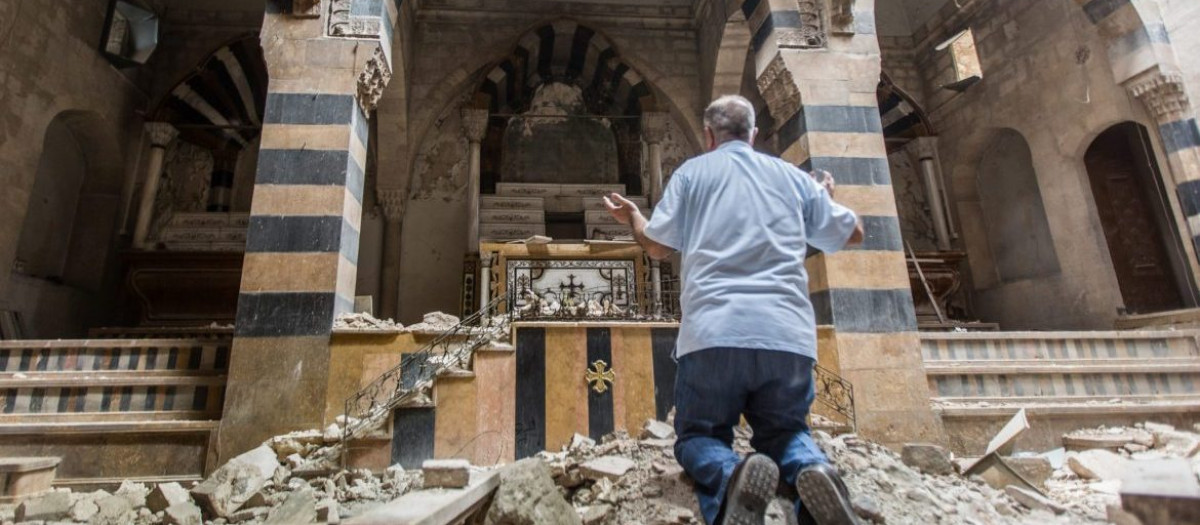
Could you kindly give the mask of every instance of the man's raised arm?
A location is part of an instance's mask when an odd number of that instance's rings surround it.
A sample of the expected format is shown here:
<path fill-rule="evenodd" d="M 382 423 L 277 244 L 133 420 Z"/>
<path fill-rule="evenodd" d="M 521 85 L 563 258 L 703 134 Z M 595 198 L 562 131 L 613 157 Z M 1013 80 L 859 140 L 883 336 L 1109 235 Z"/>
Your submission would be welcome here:
<path fill-rule="evenodd" d="M 633 232 L 634 238 L 653 260 L 663 260 L 669 257 L 674 250 L 667 246 L 652 240 L 644 234 L 648 221 L 640 211 L 636 204 L 618 194 L 614 193 L 603 198 L 603 202 L 610 213 L 619 223 L 630 226 Z"/>

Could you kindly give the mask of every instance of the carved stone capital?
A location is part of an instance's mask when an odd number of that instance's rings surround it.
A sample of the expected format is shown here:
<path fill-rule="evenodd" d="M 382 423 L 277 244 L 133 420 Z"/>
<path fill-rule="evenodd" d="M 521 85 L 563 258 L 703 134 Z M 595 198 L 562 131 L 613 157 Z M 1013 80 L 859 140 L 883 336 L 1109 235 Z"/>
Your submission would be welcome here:
<path fill-rule="evenodd" d="M 801 96 L 791 73 L 787 68 L 781 55 L 777 54 L 757 80 L 758 87 L 772 115 L 778 123 L 785 122 L 801 108 Z"/>
<path fill-rule="evenodd" d="M 1150 112 L 1157 120 L 1161 124 L 1177 121 L 1188 116 L 1191 111 L 1190 101 L 1185 88 L 1182 74 L 1174 73 L 1155 72 L 1140 78 L 1129 85 L 1129 91 L 1136 98 L 1142 101 Z"/>
<path fill-rule="evenodd" d="M 377 189 L 376 193 L 379 206 L 382 211 L 385 218 L 390 222 L 398 222 L 402 221 L 407 200 L 406 192 L 400 189 L 387 188 L 385 189 Z"/>
<path fill-rule="evenodd" d="M 798 27 L 775 27 L 775 35 L 780 48 L 821 48 L 826 46 L 827 40 L 821 9 L 821 5 L 825 0 L 797 0 L 797 14 L 799 23 Z"/>
<path fill-rule="evenodd" d="M 669 120 L 669 115 L 664 112 L 649 112 L 641 114 L 641 131 L 643 139 L 648 143 L 654 144 L 662 142 L 665 138 Z"/>
<path fill-rule="evenodd" d="M 482 141 L 486 133 L 489 115 L 489 110 L 467 107 L 461 109 L 461 117 L 463 132 L 466 137 L 469 141 L 477 143 Z"/>
<path fill-rule="evenodd" d="M 938 145 L 938 138 L 935 136 L 928 136 L 926 137 L 919 137 L 913 140 L 908 144 L 907 148 L 910 153 L 915 156 L 916 160 L 934 159 L 937 157 Z"/>
<path fill-rule="evenodd" d="M 831 11 L 830 15 L 831 23 L 831 32 L 835 34 L 852 34 L 856 32 L 854 28 L 855 15 L 854 10 L 856 0 L 831 0 Z"/>
<path fill-rule="evenodd" d="M 299 18 L 319 18 L 321 11 L 321 0 L 292 0 L 292 16 Z"/>
<path fill-rule="evenodd" d="M 392 77 L 391 69 L 381 45 L 377 45 L 371 57 L 358 77 L 358 101 L 363 110 L 367 114 L 374 110 L 385 89 Z"/>
<path fill-rule="evenodd" d="M 382 19 L 377 16 L 353 16 L 352 11 L 353 0 L 330 0 L 330 6 L 328 24 L 328 35 L 336 37 L 361 38 L 377 38 L 381 34 L 382 26 Z"/>
<path fill-rule="evenodd" d="M 162 122 L 151 122 L 144 124 L 152 146 L 157 147 L 164 148 L 179 135 L 178 130 L 168 123 Z"/>

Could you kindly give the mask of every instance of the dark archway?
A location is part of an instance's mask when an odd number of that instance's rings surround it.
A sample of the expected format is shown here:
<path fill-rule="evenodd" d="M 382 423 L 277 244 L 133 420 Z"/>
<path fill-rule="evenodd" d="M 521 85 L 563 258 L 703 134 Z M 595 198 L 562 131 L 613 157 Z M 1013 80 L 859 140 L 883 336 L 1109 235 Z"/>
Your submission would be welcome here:
<path fill-rule="evenodd" d="M 42 151 L 18 245 L 17 256 L 6 295 L 0 303 L 0 309 L 8 312 L 4 337 L 48 339 L 84 337 L 88 329 L 112 320 L 117 302 L 114 239 L 119 220 L 123 164 L 110 126 L 93 112 L 67 111 L 56 116 L 46 128 Z"/>
<path fill-rule="evenodd" d="M 1170 207 L 1161 186 L 1159 170 L 1150 149 L 1147 131 L 1138 123 L 1126 122 L 1111 127 L 1099 135 L 1088 148 L 1084 157 L 1098 214 L 1101 222 L 1126 310 L 1132 313 L 1152 313 L 1185 307 L 1185 294 L 1180 291 L 1191 288 L 1186 279 L 1186 263 L 1170 213 Z"/>

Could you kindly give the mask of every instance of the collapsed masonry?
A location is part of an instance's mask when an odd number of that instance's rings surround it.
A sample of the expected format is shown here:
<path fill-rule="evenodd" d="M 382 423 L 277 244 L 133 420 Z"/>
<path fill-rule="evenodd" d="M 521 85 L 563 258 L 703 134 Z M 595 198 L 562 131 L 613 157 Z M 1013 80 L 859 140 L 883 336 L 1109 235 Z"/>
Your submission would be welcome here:
<path fill-rule="evenodd" d="M 638 440 L 620 431 L 597 442 L 579 435 L 560 452 L 549 452 L 496 470 L 469 466 L 464 462 L 431 462 L 425 474 L 393 466 L 378 476 L 366 470 L 345 471 L 336 466 L 340 428 L 298 432 L 270 439 L 258 448 L 231 460 L 203 481 L 186 488 L 177 483 L 146 484 L 125 482 L 115 492 L 57 489 L 21 503 L 0 506 L 0 521 L 154 525 L 344 523 L 376 523 L 370 517 L 398 504 L 411 514 L 428 501 L 453 502 L 457 488 L 483 478 L 499 483 L 491 497 L 463 510 L 487 523 L 684 524 L 700 522 L 690 484 L 673 458 L 674 435 L 669 424 L 648 420 Z M 1158 496 L 1138 493 L 1128 480 L 1131 472 L 1157 469 L 1164 460 L 1188 465 L 1185 478 L 1169 480 L 1175 492 L 1186 506 L 1200 503 L 1200 434 L 1148 422 L 1135 428 L 1086 429 L 1063 437 L 1067 449 L 1011 461 L 1038 490 L 992 487 L 980 477 L 963 478 L 950 454 L 933 445 L 912 445 L 901 455 L 852 435 L 833 436 L 817 431 L 816 440 L 842 472 L 854 498 L 854 507 L 865 522 L 895 524 L 961 523 L 994 524 L 1140 523 L 1124 510 Z M 782 498 L 772 505 L 767 523 L 789 524 Z M 738 429 L 734 448 L 749 451 L 749 430 Z M 1181 501 L 1178 497 L 1158 500 L 1157 506 Z M 449 523 L 444 509 L 428 509 Z M 1152 516 L 1144 525 L 1157 525 Z"/>

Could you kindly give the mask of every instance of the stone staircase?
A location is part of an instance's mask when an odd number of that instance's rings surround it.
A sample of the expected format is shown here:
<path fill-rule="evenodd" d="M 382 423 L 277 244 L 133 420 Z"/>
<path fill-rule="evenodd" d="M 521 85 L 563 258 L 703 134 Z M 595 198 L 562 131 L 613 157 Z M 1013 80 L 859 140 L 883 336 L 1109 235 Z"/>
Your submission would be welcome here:
<path fill-rule="evenodd" d="M 609 239 L 630 234 L 628 228 L 617 224 L 605 210 L 601 197 L 614 192 L 624 194 L 627 188 L 620 184 L 599 185 L 573 184 L 498 183 L 494 195 L 484 195 L 480 197 L 480 238 L 484 240 L 501 241 L 527 238 L 534 235 L 546 235 L 546 213 L 584 213 L 587 239 Z M 630 197 L 643 211 L 648 211 L 646 197 Z"/>
<path fill-rule="evenodd" d="M 223 406 L 231 339 L 219 336 L 202 339 L 110 339 L 0 342 L 0 456 L 61 456 L 57 485 L 96 486 L 132 479 L 155 481 L 200 479 L 208 470 Z"/>
<path fill-rule="evenodd" d="M 941 415 L 956 451 L 964 454 L 981 453 L 994 432 L 1018 410 L 1025 407 L 1032 426 L 1018 444 L 1033 450 L 1057 448 L 1062 433 L 1081 427 L 1126 424 L 1149 420 L 1189 426 L 1200 418 L 1200 330 L 1158 332 L 1063 332 L 921 333 L 922 350 L 932 401 Z"/>

